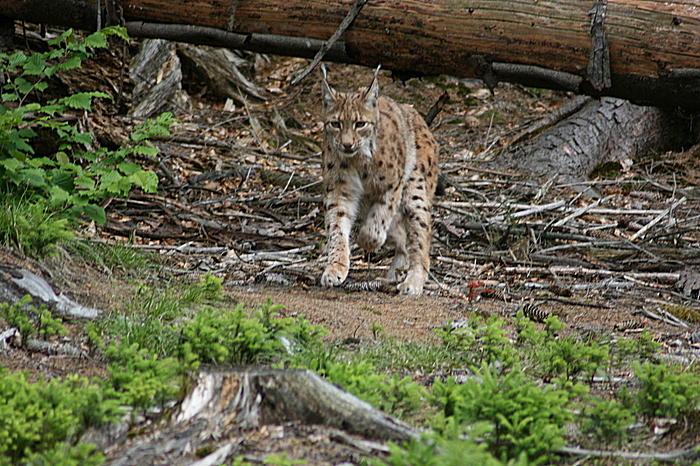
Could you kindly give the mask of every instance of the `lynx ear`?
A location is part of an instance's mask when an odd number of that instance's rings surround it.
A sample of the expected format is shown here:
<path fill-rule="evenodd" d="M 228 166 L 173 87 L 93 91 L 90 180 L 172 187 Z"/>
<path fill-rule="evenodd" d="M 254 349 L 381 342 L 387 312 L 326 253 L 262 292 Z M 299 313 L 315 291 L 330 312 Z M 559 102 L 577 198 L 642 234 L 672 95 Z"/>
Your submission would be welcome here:
<path fill-rule="evenodd" d="M 365 100 L 365 107 L 370 110 L 376 107 L 378 98 L 378 83 L 377 78 L 381 65 L 378 66 L 375 71 L 372 83 L 370 85 L 364 94 Z"/>
<path fill-rule="evenodd" d="M 327 71 L 325 65 L 321 64 L 321 70 L 323 75 L 322 80 L 322 100 L 325 108 L 328 110 L 332 109 L 334 106 L 335 100 L 337 96 L 337 92 L 332 88 L 330 86 L 327 81 Z"/>

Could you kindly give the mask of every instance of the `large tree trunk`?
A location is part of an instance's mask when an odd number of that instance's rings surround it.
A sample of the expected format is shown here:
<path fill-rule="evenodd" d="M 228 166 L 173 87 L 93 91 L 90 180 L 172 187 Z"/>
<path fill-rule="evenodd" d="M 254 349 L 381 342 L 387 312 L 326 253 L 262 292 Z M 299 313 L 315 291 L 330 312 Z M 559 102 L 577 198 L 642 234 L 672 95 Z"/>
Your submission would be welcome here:
<path fill-rule="evenodd" d="M 345 33 L 329 59 L 374 66 L 380 63 L 386 68 L 400 72 L 432 75 L 439 74 L 482 78 L 492 84 L 502 79 L 534 86 L 565 89 L 596 96 L 610 95 L 649 105 L 700 107 L 700 7 L 695 1 L 627 0 L 555 0 L 527 1 L 479 0 L 464 2 L 449 0 L 374 0 L 367 3 Z M 125 0 L 120 3 L 133 34 L 245 48 L 279 54 L 312 55 L 334 32 L 354 2 L 350 0 L 329 2 L 318 0 L 244 0 L 191 2 L 186 0 Z M 97 26 L 95 2 L 74 0 L 3 0 L 0 4 L 0 14 L 25 20 L 92 29 Z M 190 25 L 173 31 L 173 25 Z M 170 24 L 157 26 L 137 22 Z"/>

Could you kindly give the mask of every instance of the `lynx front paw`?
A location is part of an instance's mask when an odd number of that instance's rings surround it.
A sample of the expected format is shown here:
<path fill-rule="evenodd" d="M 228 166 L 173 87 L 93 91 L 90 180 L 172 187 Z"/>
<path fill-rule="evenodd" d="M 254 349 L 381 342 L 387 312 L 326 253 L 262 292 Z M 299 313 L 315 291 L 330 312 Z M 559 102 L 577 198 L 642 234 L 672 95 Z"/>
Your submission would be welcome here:
<path fill-rule="evenodd" d="M 322 275 L 321 280 L 321 285 L 325 287 L 333 287 L 338 286 L 343 283 L 347 276 L 348 272 L 347 268 L 340 267 L 336 265 L 329 265 L 326 269 Z"/>

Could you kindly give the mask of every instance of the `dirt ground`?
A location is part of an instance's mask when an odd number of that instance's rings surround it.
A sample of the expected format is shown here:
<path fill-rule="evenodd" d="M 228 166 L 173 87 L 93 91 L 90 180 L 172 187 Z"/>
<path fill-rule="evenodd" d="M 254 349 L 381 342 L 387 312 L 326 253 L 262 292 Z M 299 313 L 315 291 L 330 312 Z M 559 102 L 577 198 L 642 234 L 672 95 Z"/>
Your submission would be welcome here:
<path fill-rule="evenodd" d="M 445 195 L 435 200 L 431 275 L 423 297 L 404 297 L 376 283 L 391 259 L 387 253 L 368 255 L 354 248 L 350 283 L 381 288 L 376 291 L 320 288 L 316 281 L 323 267 L 323 220 L 319 194 L 320 88 L 315 72 L 298 87 L 289 86 L 292 77 L 308 63 L 304 60 L 243 54 L 251 68 L 244 70 L 268 100 L 234 105 L 234 110 L 224 110 L 225 98 L 213 95 L 204 83 L 191 77 L 182 84 L 192 100 L 192 111 L 175 115 L 181 121 L 173 127 L 173 138 L 157 141 L 161 159 L 149 162 L 162 181 L 158 196 L 135 192 L 129 199 L 113 199 L 107 208 L 109 220 L 104 228 L 86 227 L 83 235 L 102 242 L 131 244 L 162 256 L 165 276 L 195 278 L 209 271 L 223 278 L 226 296 L 254 305 L 268 300 L 285 305 L 284 316 L 302 315 L 329 330 L 329 339 L 373 340 L 378 325 L 387 337 L 419 341 L 437 341 L 434 330 L 452 321 L 497 313 L 512 324 L 517 311 L 529 302 L 543 315 L 556 313 L 572 334 L 639 332 L 646 327 L 663 346 L 662 354 L 689 363 L 698 359 L 700 348 L 694 336 L 700 317 L 698 289 L 692 284 L 700 266 L 700 190 L 700 148 L 692 147 L 605 167 L 592 178 L 594 187 L 609 200 L 554 229 L 552 224 L 595 200 L 580 197 L 568 187 L 528 178 L 528 174 L 480 170 L 480 163 L 493 160 L 514 135 L 573 96 L 563 93 L 503 84 L 491 92 L 478 81 L 439 77 L 402 83 L 381 72 L 381 91 L 424 112 L 447 90 L 451 99 L 431 126 L 441 146 L 441 169 L 450 181 Z M 133 290 L 130 279 L 64 255 L 33 265 L 57 288 L 77 301 L 109 312 L 122 304 L 123 294 Z M 13 370 L 28 370 L 33 376 L 61 377 L 71 373 L 105 375 L 102 360 L 34 354 L 11 348 L 0 353 L 0 365 Z M 83 75 L 62 78 L 72 91 L 118 89 L 120 58 L 112 51 L 83 69 Z M 128 81 L 121 109 L 99 103 L 92 125 L 102 141 L 118 141 L 135 122 L 121 112 L 129 105 Z M 332 83 L 343 90 L 369 84 L 373 70 L 329 64 Z M 521 217 L 513 214 L 561 200 L 567 205 Z M 272 120 L 279 111 L 292 135 L 284 135 Z M 188 182 L 205 173 L 223 173 L 221 177 Z M 84 337 L 66 336 L 75 346 L 85 346 Z M 681 196 L 683 204 L 665 213 Z M 655 220 L 644 235 L 634 235 Z M 262 125 L 262 131 L 254 130 L 253 120 Z M 684 315 L 667 316 L 680 309 Z"/>

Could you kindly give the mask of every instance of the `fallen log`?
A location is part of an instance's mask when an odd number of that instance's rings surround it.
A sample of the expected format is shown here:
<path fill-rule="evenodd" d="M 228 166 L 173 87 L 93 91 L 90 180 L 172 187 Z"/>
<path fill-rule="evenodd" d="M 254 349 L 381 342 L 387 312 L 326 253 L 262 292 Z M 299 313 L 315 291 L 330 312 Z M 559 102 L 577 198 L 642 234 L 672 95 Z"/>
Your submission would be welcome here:
<path fill-rule="evenodd" d="M 692 141 L 692 135 L 682 130 L 685 126 L 674 113 L 654 107 L 637 106 L 621 99 L 604 98 L 589 101 L 581 110 L 542 133 L 536 138 L 506 149 L 492 162 L 486 164 L 483 168 L 516 170 L 538 177 L 550 177 L 558 175 L 557 182 L 571 183 L 587 179 L 593 170 L 602 163 L 610 161 L 621 162 L 634 159 L 651 151 L 661 152 Z"/>
<path fill-rule="evenodd" d="M 444 0 L 377 0 L 366 4 L 325 59 L 374 66 L 381 63 L 384 68 L 403 73 L 422 75 L 444 74 L 468 77 L 481 77 L 491 86 L 501 80 L 521 83 L 529 86 L 564 89 L 595 96 L 615 96 L 646 105 L 700 107 L 700 8 L 695 1 L 628 0 L 509 2 L 498 0 L 479 0 L 466 4 Z M 313 56 L 334 33 L 354 3 L 350 0 L 331 2 L 308 0 L 250 0 L 229 2 L 170 0 L 166 1 L 124 0 L 121 5 L 127 25 L 133 35 L 184 41 L 204 39 L 208 45 L 232 46 L 277 54 Z M 4 0 L 0 5 L 0 15 L 36 22 L 90 29 L 98 28 L 98 18 L 107 17 L 106 13 L 98 15 L 96 1 L 64 0 Z"/>

